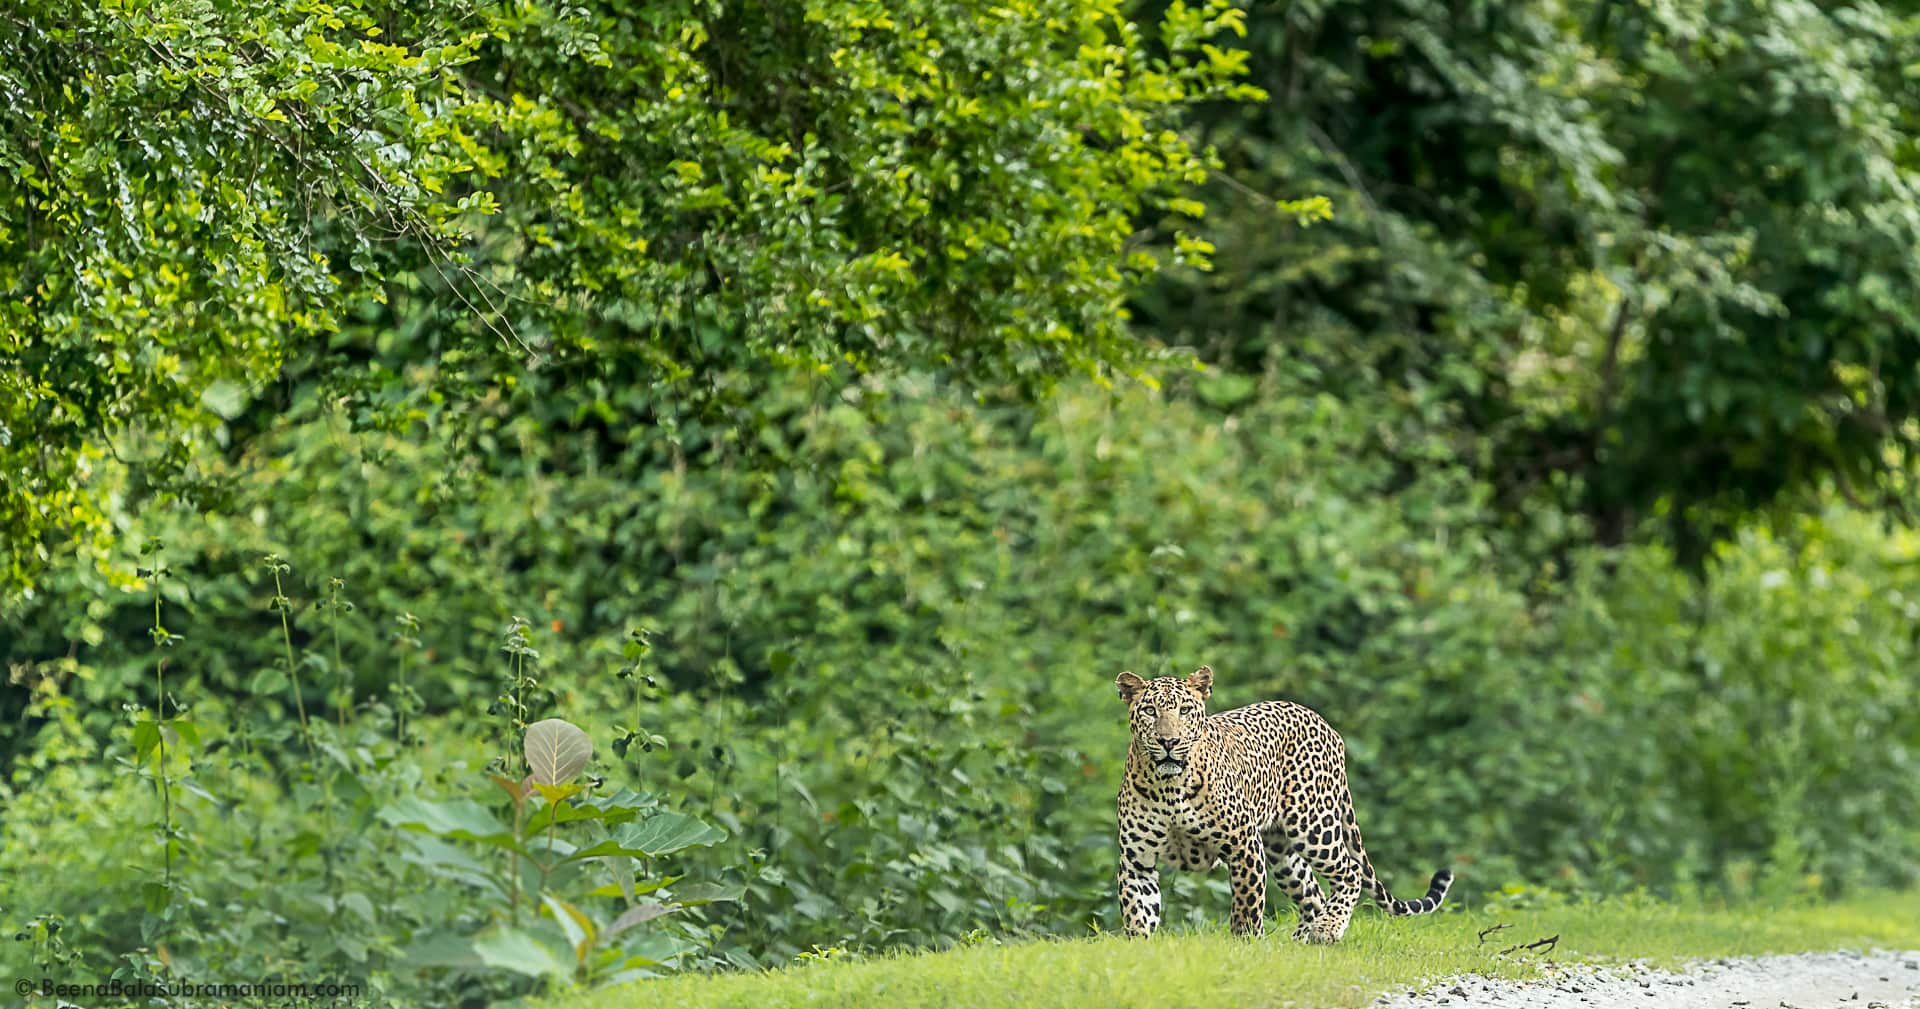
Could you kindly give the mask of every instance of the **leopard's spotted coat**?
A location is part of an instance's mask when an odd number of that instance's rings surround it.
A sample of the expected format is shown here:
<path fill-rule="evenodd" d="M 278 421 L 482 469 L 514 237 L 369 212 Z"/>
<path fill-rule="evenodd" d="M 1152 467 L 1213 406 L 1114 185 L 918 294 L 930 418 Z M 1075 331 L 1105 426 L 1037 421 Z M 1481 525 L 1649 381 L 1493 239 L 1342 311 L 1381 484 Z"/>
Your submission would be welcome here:
<path fill-rule="evenodd" d="M 1129 705 L 1133 736 L 1118 802 L 1119 894 L 1126 933 L 1150 935 L 1162 919 L 1158 867 L 1163 862 L 1181 870 L 1204 871 L 1223 861 L 1231 874 L 1233 932 L 1261 934 L 1269 872 L 1300 909 L 1299 940 L 1336 942 L 1345 934 L 1354 908 L 1362 896 L 1370 896 L 1393 915 L 1424 914 L 1439 908 L 1453 879 L 1448 868 L 1435 873 L 1426 896 L 1411 901 L 1395 899 L 1378 878 L 1363 847 L 1346 778 L 1344 742 L 1316 712 L 1291 702 L 1268 701 L 1208 716 L 1205 709 L 1214 674 L 1205 665 L 1186 678 L 1164 677 L 1148 681 L 1128 671 L 1115 680 L 1121 696 Z M 1313 873 L 1326 875 L 1333 893 L 1325 897 Z"/>

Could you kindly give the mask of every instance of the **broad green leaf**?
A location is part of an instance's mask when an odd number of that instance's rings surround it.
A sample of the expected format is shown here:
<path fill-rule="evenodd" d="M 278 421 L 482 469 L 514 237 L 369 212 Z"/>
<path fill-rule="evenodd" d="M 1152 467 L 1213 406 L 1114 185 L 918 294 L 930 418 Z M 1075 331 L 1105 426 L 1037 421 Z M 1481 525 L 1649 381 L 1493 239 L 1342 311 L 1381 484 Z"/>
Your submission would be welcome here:
<path fill-rule="evenodd" d="M 697 951 L 698 947 L 680 936 L 663 931 L 643 934 L 621 948 L 626 957 L 622 964 L 623 968 L 636 968 L 665 966 L 689 953 Z"/>
<path fill-rule="evenodd" d="M 611 794 L 597 796 L 580 801 L 579 805 L 591 807 L 609 812 L 620 811 L 631 812 L 648 808 L 656 804 L 651 798 L 624 786 Z"/>
<path fill-rule="evenodd" d="M 525 732 L 524 749 L 534 785 L 556 786 L 569 782 L 582 771 L 592 756 L 592 742 L 586 733 L 570 723 L 560 719 L 546 719 L 530 725 Z"/>
<path fill-rule="evenodd" d="M 501 868 L 497 858 L 490 865 L 478 859 L 465 847 L 447 842 L 432 834 L 416 833 L 407 836 L 410 847 L 401 857 L 403 861 L 421 866 L 426 872 L 437 878 L 456 881 L 463 886 L 475 887 L 487 895 L 487 899 L 505 899 L 506 891 L 495 875 Z"/>
<path fill-rule="evenodd" d="M 632 810 L 609 810 L 598 808 L 586 802 L 569 802 L 542 803 L 527 817 L 526 826 L 529 833 L 544 831 L 551 824 L 562 824 L 584 821 L 598 821 L 604 823 L 619 823 L 631 820 L 635 814 Z"/>
<path fill-rule="evenodd" d="M 485 842 L 512 841 L 511 829 L 499 822 L 487 808 L 472 800 L 457 799 L 433 803 L 417 796 L 406 796 L 383 807 L 375 814 L 381 821 L 401 828 L 425 831 L 439 836 Z"/>
<path fill-rule="evenodd" d="M 505 926 L 495 926 L 472 938 L 471 946 L 477 958 L 485 965 L 508 970 L 530 977 L 544 977 L 563 983 L 570 979 L 573 969 L 570 959 L 561 957 L 543 943 L 525 932 Z"/>
<path fill-rule="evenodd" d="M 559 924 L 566 935 L 577 963 L 584 963 L 596 939 L 597 930 L 592 920 L 575 906 L 554 895 L 548 894 L 542 896 L 543 904 L 548 914 Z"/>
<path fill-rule="evenodd" d="M 403 951 L 404 962 L 415 968 L 444 967 L 469 969 L 487 966 L 477 953 L 470 938 L 450 932 L 440 931 L 427 934 L 417 939 Z"/>
<path fill-rule="evenodd" d="M 596 856 L 620 854 L 638 857 L 658 857 L 690 847 L 712 845 L 725 840 L 727 835 L 725 831 L 683 814 L 673 813 L 660 813 L 640 821 L 623 824 L 616 828 L 611 838 L 575 853 L 574 859 Z"/>
<path fill-rule="evenodd" d="M 638 925 L 673 912 L 676 906 L 660 902 L 646 902 L 631 906 L 614 920 L 608 927 L 606 934 L 609 940 Z"/>

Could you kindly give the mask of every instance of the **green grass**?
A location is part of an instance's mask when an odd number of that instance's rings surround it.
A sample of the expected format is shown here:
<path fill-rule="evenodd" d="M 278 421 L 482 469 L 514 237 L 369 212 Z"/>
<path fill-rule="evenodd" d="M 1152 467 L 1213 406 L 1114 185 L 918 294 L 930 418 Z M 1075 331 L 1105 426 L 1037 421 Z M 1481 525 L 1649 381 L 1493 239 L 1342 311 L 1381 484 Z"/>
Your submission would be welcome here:
<path fill-rule="evenodd" d="M 1843 948 L 1920 948 L 1920 915 L 1913 911 L 1917 897 L 1884 894 L 1821 905 L 1780 908 L 1687 909 L 1645 901 L 1619 901 L 1541 910 L 1460 912 L 1395 921 L 1372 911 L 1358 915 L 1345 941 L 1335 947 L 1305 947 L 1285 938 L 1292 925 L 1285 916 L 1270 922 L 1267 937 L 1251 943 L 1217 931 L 1163 934 L 1145 942 L 1109 936 L 1072 940 L 1045 940 L 799 965 L 762 974 L 682 975 L 549 1000 L 542 1009 L 654 1009 L 821 1007 L 1013 1007 L 1095 1009 L 1213 1005 L 1236 1007 L 1360 1007 L 1384 992 L 1407 989 L 1424 979 L 1466 972 L 1519 978 L 1536 972 L 1541 959 L 1533 954 L 1495 955 L 1505 947 L 1559 934 L 1556 958 L 1642 958 L 1669 964 L 1690 958 Z M 1499 922 L 1511 925 L 1480 943 L 1477 932 Z"/>

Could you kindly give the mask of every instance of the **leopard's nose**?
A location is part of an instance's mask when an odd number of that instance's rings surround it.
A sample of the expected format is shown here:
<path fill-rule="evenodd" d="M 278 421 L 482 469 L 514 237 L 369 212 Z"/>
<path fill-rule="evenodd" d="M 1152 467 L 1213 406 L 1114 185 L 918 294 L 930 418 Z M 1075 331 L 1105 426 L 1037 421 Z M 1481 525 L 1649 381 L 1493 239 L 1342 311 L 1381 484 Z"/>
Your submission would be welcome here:
<path fill-rule="evenodd" d="M 1171 753 L 1176 749 L 1177 745 L 1180 741 L 1178 737 L 1161 737 L 1159 741 L 1164 752 Z"/>

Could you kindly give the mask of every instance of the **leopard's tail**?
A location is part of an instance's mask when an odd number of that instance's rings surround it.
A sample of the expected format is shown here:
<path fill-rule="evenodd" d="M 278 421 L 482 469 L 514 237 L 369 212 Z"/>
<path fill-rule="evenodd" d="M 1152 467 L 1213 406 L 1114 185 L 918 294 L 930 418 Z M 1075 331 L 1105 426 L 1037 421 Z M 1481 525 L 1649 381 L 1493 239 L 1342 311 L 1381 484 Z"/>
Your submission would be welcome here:
<path fill-rule="evenodd" d="M 1450 868 L 1442 868 L 1433 875 L 1426 896 L 1410 900 L 1395 899 L 1386 885 L 1377 875 L 1364 849 L 1350 795 L 1345 797 L 1346 813 L 1346 834 L 1349 848 L 1359 863 L 1362 874 L 1361 888 L 1392 916 L 1406 916 L 1430 913 L 1441 907 L 1455 876 Z"/>
<path fill-rule="evenodd" d="M 1424 897 L 1411 900 L 1401 900 L 1393 897 L 1385 884 L 1373 872 L 1371 866 L 1362 862 L 1368 878 L 1364 884 L 1378 903 L 1393 916 L 1404 916 L 1431 913 L 1440 907 L 1453 881 L 1452 869 L 1443 868 L 1436 872 L 1431 879 L 1428 891 Z"/>

